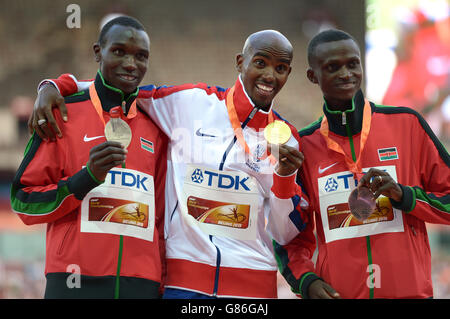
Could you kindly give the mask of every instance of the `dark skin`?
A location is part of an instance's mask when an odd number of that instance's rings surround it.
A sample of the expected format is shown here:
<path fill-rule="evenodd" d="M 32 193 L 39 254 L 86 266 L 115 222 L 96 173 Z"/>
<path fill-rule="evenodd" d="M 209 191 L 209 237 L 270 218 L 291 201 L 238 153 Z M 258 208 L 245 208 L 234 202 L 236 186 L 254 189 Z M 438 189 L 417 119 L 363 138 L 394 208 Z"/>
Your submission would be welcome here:
<path fill-rule="evenodd" d="M 93 47 L 95 58 L 99 64 L 100 70 L 106 83 L 121 90 L 126 94 L 134 92 L 147 71 L 150 41 L 145 31 L 115 24 L 107 33 L 103 45 L 95 43 Z M 40 91 L 35 103 L 35 111 L 29 121 L 30 133 L 34 129 L 41 138 L 55 140 L 55 133 L 61 138 L 62 133 L 55 120 L 52 113 L 53 106 L 59 108 L 64 121 L 68 120 L 66 107 L 64 103 L 64 99 L 53 85 L 46 85 Z M 108 141 L 93 147 L 90 151 L 88 165 L 92 173 L 98 180 L 104 181 L 109 170 L 124 163 L 126 158 L 127 150 L 118 142 Z M 46 118 L 48 122 L 41 126 L 37 125 L 38 119 Z"/>
<path fill-rule="evenodd" d="M 244 45 L 243 52 L 237 55 L 236 60 L 236 67 L 240 74 L 245 90 L 254 104 L 262 110 L 268 112 L 275 97 L 285 84 L 291 71 L 291 64 L 293 56 L 293 49 L 291 43 L 279 32 L 272 30 L 265 30 L 250 35 Z M 302 165 L 304 158 L 303 154 L 293 147 L 285 145 L 269 145 L 269 149 L 279 160 L 276 171 L 279 175 L 284 176 L 291 175 Z"/>
<path fill-rule="evenodd" d="M 344 111 L 352 108 L 352 99 L 356 93 L 360 88 L 363 75 L 363 70 L 361 64 L 360 50 L 357 44 L 351 39 L 342 40 L 319 44 L 316 48 L 313 55 L 310 66 L 307 71 L 307 78 L 313 83 L 319 85 L 324 97 L 327 102 L 327 106 L 332 110 Z M 371 168 L 361 179 L 358 183 L 358 187 L 367 186 L 374 194 L 374 199 L 378 198 L 381 194 L 396 201 L 401 201 L 403 194 L 401 188 L 388 173 L 377 169 Z M 340 298 L 339 293 L 335 291 L 333 287 L 321 280 L 315 280 L 309 287 L 308 293 L 311 299 L 335 299 Z"/>
<path fill-rule="evenodd" d="M 286 82 L 291 71 L 291 63 L 293 55 L 293 49 L 291 44 L 281 33 L 271 30 L 264 30 L 250 35 L 245 43 L 242 53 L 236 55 L 236 68 L 240 74 L 246 91 L 253 103 L 265 111 L 269 111 L 274 98 Z M 46 85 L 39 91 L 34 110 L 29 122 L 30 133 L 34 130 L 42 138 L 55 139 L 55 131 L 57 136 L 62 136 L 61 132 L 54 119 L 52 112 L 52 106 L 60 109 L 62 117 L 67 119 L 67 113 L 63 99 L 57 90 L 53 85 Z M 285 145 L 270 145 L 269 149 L 280 159 L 275 171 L 282 176 L 292 175 L 302 164 L 304 159 L 303 154 L 293 147 Z M 36 121 L 41 118 L 48 118 L 48 124 L 40 128 Z"/>

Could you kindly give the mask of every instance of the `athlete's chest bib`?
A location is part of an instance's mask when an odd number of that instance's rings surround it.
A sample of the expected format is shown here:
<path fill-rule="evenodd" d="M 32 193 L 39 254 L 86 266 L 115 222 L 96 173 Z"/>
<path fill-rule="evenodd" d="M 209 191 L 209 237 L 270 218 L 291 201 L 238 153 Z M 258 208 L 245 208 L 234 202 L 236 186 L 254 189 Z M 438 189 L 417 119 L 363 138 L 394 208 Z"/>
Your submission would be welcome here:
<path fill-rule="evenodd" d="M 210 235 L 227 237 L 244 240 L 256 240 L 259 198 L 260 196 L 257 180 L 242 171 L 222 171 L 195 165 L 187 165 L 187 169 L 182 192 L 178 197 L 182 199 L 180 205 L 183 216 L 188 223 L 198 226 L 203 232 Z"/>
<path fill-rule="evenodd" d="M 366 221 L 362 222 L 356 219 L 351 213 L 348 204 L 348 199 L 351 192 L 356 186 L 356 182 L 351 171 L 343 171 L 318 178 L 318 188 L 321 216 L 326 243 L 337 240 L 393 232 L 404 232 L 402 211 L 393 208 L 388 198 L 381 195 L 376 201 L 377 207 Z M 395 166 L 382 166 L 376 168 L 385 171 L 390 174 L 393 179 L 397 181 L 396 171 Z M 368 168 L 362 171 L 367 172 Z"/>
<path fill-rule="evenodd" d="M 135 170 L 120 168 L 113 168 L 108 174 L 105 182 L 92 190 L 86 195 L 82 202 L 81 209 L 81 232 L 104 233 L 129 236 L 149 241 L 153 241 L 154 228 L 155 222 L 155 202 L 154 183 L 153 176 Z"/>

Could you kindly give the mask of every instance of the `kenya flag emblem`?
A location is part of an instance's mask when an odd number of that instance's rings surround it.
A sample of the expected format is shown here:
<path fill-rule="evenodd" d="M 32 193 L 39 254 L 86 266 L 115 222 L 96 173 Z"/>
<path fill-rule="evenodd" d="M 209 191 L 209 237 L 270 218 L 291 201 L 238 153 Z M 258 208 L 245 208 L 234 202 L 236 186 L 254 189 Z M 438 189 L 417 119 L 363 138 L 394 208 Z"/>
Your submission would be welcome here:
<path fill-rule="evenodd" d="M 141 137 L 140 136 L 140 140 L 142 149 L 143 149 L 152 153 L 154 153 L 154 151 L 153 142 L 147 140 Z"/>
<path fill-rule="evenodd" d="M 384 161 L 398 159 L 398 152 L 396 147 L 392 147 L 390 148 L 378 149 L 378 153 L 379 159 L 380 161 Z"/>

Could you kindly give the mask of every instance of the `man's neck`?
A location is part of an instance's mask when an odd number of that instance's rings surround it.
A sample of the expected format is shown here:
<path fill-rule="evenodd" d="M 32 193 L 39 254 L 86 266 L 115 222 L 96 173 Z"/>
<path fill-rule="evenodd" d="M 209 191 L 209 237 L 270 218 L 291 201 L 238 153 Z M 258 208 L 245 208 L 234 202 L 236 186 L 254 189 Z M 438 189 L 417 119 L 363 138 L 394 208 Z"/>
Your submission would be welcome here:
<path fill-rule="evenodd" d="M 324 102 L 323 111 L 328 120 L 330 131 L 338 135 L 347 136 L 348 134 L 347 127 L 353 136 L 361 131 L 362 125 L 364 106 L 365 101 L 364 96 L 360 89 L 355 95 L 352 100 L 347 103 L 333 103 L 324 98 Z"/>
<path fill-rule="evenodd" d="M 107 80 L 103 78 L 103 76 L 99 70 L 96 77 L 95 82 L 95 86 L 98 94 L 101 101 L 103 110 L 109 112 L 110 109 L 116 106 L 122 106 L 122 104 L 125 100 L 125 109 L 123 110 L 125 115 L 127 114 L 130 108 L 138 93 L 138 89 L 131 93 L 127 94 L 120 90 L 108 84 Z"/>
<path fill-rule="evenodd" d="M 354 99 L 343 102 L 333 103 L 328 101 L 324 98 L 326 104 L 328 109 L 331 111 L 335 111 L 342 112 L 348 111 L 353 109 L 353 100 Z"/>

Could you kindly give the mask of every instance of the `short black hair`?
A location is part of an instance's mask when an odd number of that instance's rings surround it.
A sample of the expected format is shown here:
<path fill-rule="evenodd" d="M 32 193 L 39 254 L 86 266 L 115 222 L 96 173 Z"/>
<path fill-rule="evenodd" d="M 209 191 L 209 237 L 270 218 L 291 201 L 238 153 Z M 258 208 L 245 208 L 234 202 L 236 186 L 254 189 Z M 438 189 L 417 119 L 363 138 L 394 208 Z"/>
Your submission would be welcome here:
<path fill-rule="evenodd" d="M 351 35 L 344 31 L 336 29 L 329 29 L 319 33 L 313 37 L 310 41 L 308 45 L 308 57 L 307 55 L 309 65 L 311 66 L 312 58 L 314 54 L 314 50 L 315 50 L 317 46 L 324 43 L 350 39 L 357 43 L 357 41 Z"/>
<path fill-rule="evenodd" d="M 106 36 L 107 32 L 111 29 L 111 27 L 115 25 L 128 26 L 134 28 L 138 30 L 146 31 L 143 25 L 136 19 L 132 17 L 128 16 L 119 16 L 107 22 L 102 28 L 98 39 L 98 43 L 103 47 L 106 41 Z"/>

